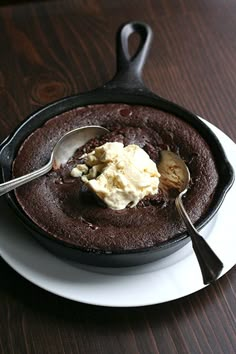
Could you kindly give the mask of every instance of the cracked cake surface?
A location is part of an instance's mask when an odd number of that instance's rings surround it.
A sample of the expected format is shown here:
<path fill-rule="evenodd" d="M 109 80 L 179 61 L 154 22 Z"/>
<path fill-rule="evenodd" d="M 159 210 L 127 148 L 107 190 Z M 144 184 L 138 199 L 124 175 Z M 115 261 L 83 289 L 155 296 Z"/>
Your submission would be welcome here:
<path fill-rule="evenodd" d="M 168 149 L 178 154 L 186 163 L 190 171 L 191 177 L 190 187 L 184 199 L 184 204 L 193 223 L 202 218 L 209 207 L 218 182 L 218 175 L 212 155 L 208 145 L 196 130 L 177 116 L 151 107 L 121 104 L 103 104 L 80 107 L 61 114 L 47 121 L 44 125 L 33 132 L 24 142 L 20 148 L 13 164 L 13 175 L 17 177 L 33 171 L 41 167 L 48 162 L 52 150 L 55 144 L 64 134 L 73 129 L 87 125 L 100 125 L 108 128 L 110 132 L 98 139 L 93 139 L 78 150 L 66 165 L 19 188 L 15 192 L 18 203 L 33 222 L 53 237 L 85 249 L 92 249 L 104 251 L 118 251 L 151 247 L 158 245 L 184 231 L 184 226 L 177 213 L 173 199 L 169 199 L 161 189 L 155 196 L 148 196 L 141 200 L 136 207 L 119 210 L 112 210 L 103 205 L 83 183 L 80 178 L 74 178 L 69 174 L 83 153 L 92 151 L 96 147 L 108 142 L 121 142 L 125 145 L 135 144 L 144 149 L 158 166 L 160 158 L 160 151 Z"/>

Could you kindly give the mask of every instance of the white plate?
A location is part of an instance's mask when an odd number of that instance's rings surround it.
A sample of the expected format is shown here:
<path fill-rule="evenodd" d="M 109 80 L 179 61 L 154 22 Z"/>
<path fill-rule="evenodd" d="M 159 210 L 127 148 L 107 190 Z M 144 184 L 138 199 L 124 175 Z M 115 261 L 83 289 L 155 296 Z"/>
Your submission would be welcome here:
<path fill-rule="evenodd" d="M 79 266 L 62 260 L 53 255 L 39 245 L 20 223 L 16 221 L 15 216 L 1 200 L 0 206 L 1 210 L 0 217 L 0 253 L 3 259 L 16 271 L 31 282 L 48 291 L 66 298 L 85 303 L 98 305 L 120 307 L 134 307 L 161 303 L 185 296 L 202 289 L 204 286 L 198 264 L 192 251 L 190 243 L 174 254 L 163 259 L 146 265 L 129 268 L 116 269 Z M 218 213 L 202 231 L 208 242 L 224 263 L 223 275 L 233 267 L 236 261 L 235 256 L 236 243 L 235 232 L 236 227 L 235 208 L 236 182 L 234 183 Z M 236 146 L 233 141 L 217 128 L 206 122 L 216 134 L 220 140 L 232 165 L 236 171 Z"/>

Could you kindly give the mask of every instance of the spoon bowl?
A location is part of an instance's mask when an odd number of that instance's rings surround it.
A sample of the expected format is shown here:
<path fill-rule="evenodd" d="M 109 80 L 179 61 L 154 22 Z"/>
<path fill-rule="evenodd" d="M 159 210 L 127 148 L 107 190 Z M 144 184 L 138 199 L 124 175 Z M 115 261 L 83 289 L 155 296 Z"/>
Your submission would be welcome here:
<path fill-rule="evenodd" d="M 158 168 L 161 175 L 160 180 L 160 186 L 166 194 L 171 189 L 171 195 L 174 195 L 176 208 L 186 227 L 192 242 L 193 249 L 197 258 L 202 274 L 204 284 L 208 284 L 214 282 L 219 276 L 223 268 L 223 264 L 202 236 L 198 232 L 192 223 L 184 207 L 182 197 L 187 193 L 191 176 L 188 168 L 184 161 L 177 155 L 171 151 L 163 150 L 161 153 L 161 158 Z M 173 194 L 173 190 L 176 192 Z"/>
<path fill-rule="evenodd" d="M 168 199 L 169 198 L 173 197 L 173 194 L 177 196 L 180 193 L 187 191 L 189 185 L 190 179 L 190 173 L 184 161 L 176 154 L 171 151 L 167 150 L 161 150 L 161 159 L 158 165 L 158 169 L 161 175 L 160 182 L 160 189 L 165 191 L 164 192 L 168 195 Z"/>
<path fill-rule="evenodd" d="M 52 168 L 57 169 L 62 165 L 66 163 L 70 157 L 72 157 L 76 150 L 90 140 L 90 139 L 101 136 L 108 132 L 106 128 L 99 126 L 84 126 L 80 128 L 75 129 L 67 133 L 58 141 L 53 150 L 49 161 L 46 165 L 39 169 L 33 172 L 28 174 L 11 180 L 4 183 L 0 184 L 0 196 L 5 194 L 15 189 L 20 186 L 25 184 L 49 172 Z"/>

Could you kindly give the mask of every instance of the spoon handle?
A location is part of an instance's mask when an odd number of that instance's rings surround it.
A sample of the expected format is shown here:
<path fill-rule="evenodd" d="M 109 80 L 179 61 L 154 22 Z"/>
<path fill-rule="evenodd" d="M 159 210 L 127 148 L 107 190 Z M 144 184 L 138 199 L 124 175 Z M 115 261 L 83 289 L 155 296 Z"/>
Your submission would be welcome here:
<path fill-rule="evenodd" d="M 11 180 L 4 183 L 0 184 L 0 196 L 1 196 L 15 189 L 20 186 L 33 180 L 45 174 L 51 170 L 52 166 L 51 162 L 50 162 L 41 168 L 33 172 L 17 178 Z"/>
<path fill-rule="evenodd" d="M 191 238 L 192 242 L 193 249 L 197 258 L 201 271 L 203 279 L 204 284 L 208 284 L 214 282 L 219 276 L 223 268 L 223 264 L 221 261 L 208 244 L 205 240 L 197 231 L 193 225 L 183 205 L 182 200 L 182 195 L 185 193 L 181 193 L 175 200 L 176 207 L 179 213 L 187 228 L 187 230 Z"/>

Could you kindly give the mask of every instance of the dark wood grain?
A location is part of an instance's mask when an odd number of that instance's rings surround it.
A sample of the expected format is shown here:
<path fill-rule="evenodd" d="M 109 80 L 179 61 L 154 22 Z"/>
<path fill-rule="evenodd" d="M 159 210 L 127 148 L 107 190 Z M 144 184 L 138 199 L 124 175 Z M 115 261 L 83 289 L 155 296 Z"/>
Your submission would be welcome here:
<path fill-rule="evenodd" d="M 149 23 L 154 32 L 154 40 L 143 74 L 146 85 L 161 96 L 176 102 L 207 119 L 236 141 L 236 106 L 235 102 L 236 88 L 236 1 L 202 0 L 163 1 L 115 0 L 70 1 L 8 2 L 2 3 L 0 9 L 0 140 L 7 136 L 27 115 L 48 103 L 63 97 L 95 88 L 107 82 L 115 73 L 115 34 L 121 23 L 133 20 L 141 20 Z M 0 260 L 1 283 L 0 292 L 0 354 L 50 353 L 92 353 L 132 354 L 177 353 L 219 353 L 234 354 L 236 346 L 236 273 L 234 268 L 214 284 L 190 296 L 160 305 L 130 309 L 114 309 L 85 305 L 60 298 L 34 286 L 11 269 L 4 261 Z"/>

